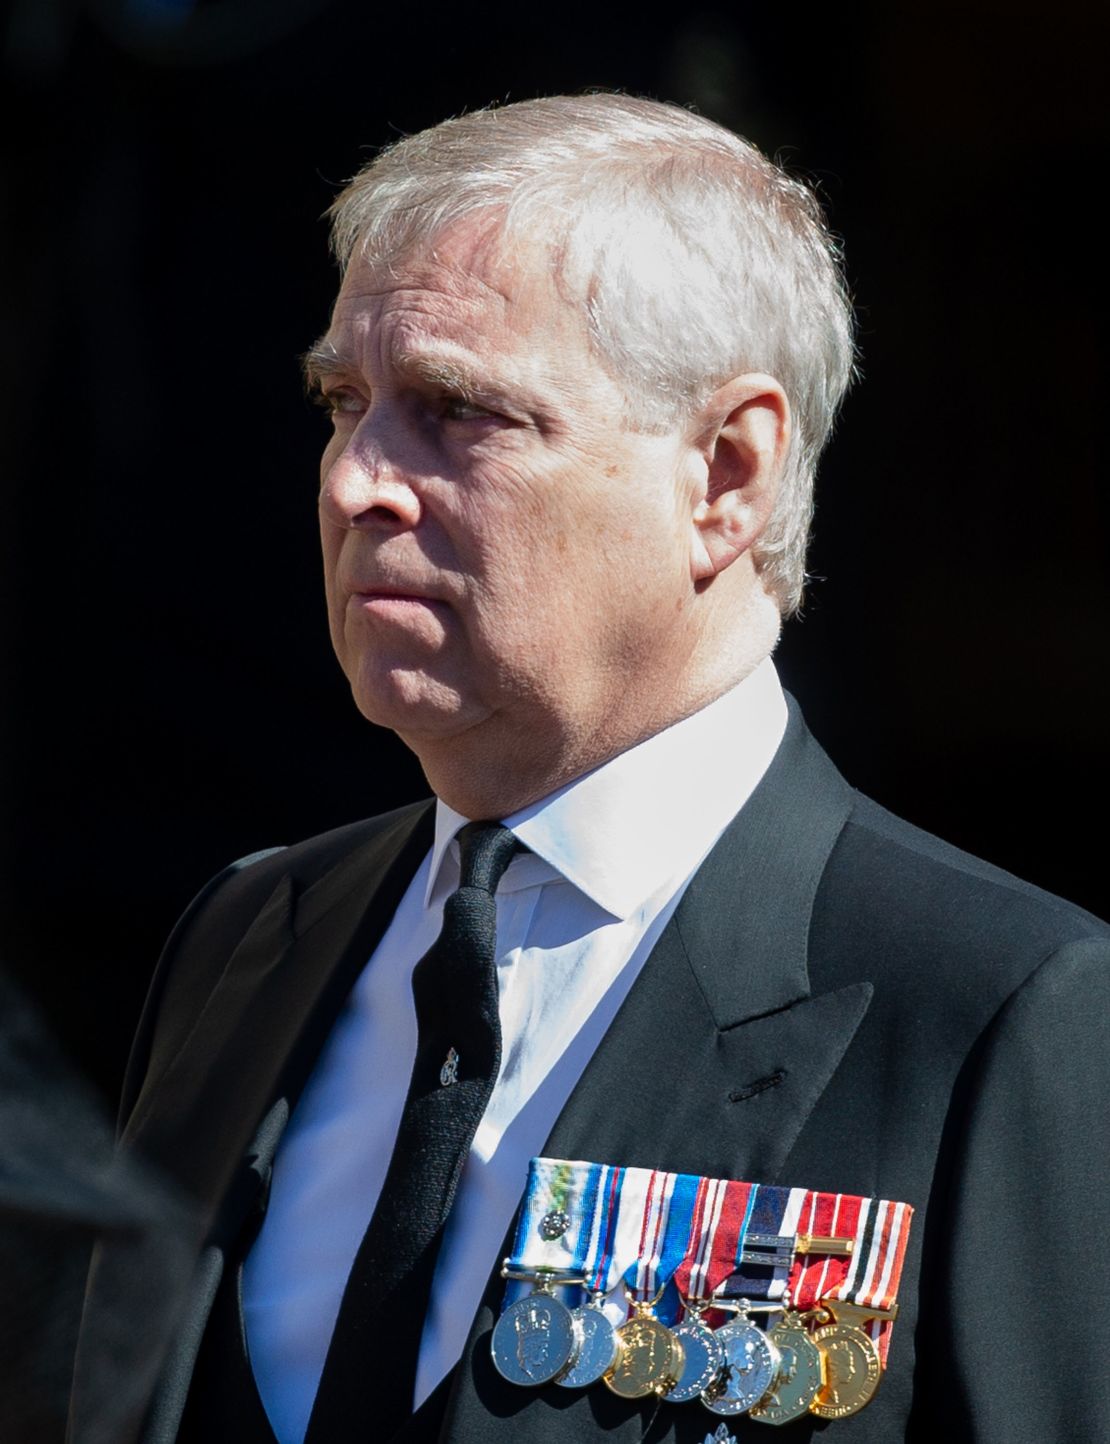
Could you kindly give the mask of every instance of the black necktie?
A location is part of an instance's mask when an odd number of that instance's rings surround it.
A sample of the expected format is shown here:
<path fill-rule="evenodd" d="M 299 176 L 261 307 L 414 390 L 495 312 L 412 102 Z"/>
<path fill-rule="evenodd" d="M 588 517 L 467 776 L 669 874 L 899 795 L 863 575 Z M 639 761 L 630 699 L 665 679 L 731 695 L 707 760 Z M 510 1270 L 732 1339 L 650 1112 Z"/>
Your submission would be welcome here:
<path fill-rule="evenodd" d="M 338 1444 L 346 1438 L 386 1440 L 411 1414 L 418 1351 L 438 1249 L 460 1175 L 499 1070 L 501 1050 L 496 963 L 496 888 L 519 844 L 510 831 L 497 823 L 475 822 L 460 830 L 460 884 L 446 901 L 440 935 L 415 968 L 412 982 L 418 1026 L 417 1054 L 397 1138 L 382 1192 L 348 1279 L 305 1444 Z"/>

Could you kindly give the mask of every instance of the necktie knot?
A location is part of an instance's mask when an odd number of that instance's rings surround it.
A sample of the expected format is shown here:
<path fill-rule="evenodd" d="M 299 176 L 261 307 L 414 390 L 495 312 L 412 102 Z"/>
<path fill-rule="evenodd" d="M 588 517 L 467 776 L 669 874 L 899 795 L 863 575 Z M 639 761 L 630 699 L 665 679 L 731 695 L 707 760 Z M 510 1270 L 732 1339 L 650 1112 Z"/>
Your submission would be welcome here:
<path fill-rule="evenodd" d="M 460 887 L 477 887 L 493 895 L 514 854 L 523 848 L 511 831 L 498 822 L 477 821 L 466 824 L 458 834 L 460 853 Z"/>

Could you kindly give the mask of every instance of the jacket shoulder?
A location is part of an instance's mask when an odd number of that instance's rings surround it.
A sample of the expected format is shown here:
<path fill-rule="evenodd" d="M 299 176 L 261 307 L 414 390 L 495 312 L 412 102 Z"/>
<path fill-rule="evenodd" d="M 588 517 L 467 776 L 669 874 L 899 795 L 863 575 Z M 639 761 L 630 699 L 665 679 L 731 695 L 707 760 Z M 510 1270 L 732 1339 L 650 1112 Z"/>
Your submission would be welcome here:
<path fill-rule="evenodd" d="M 1110 925 L 1064 898 L 1050 893 L 899 818 L 869 798 L 857 793 L 848 828 L 849 840 L 864 848 L 875 863 L 882 858 L 882 869 L 899 879 L 912 874 L 919 881 L 915 893 L 924 900 L 935 901 L 934 894 L 942 892 L 974 900 L 980 910 L 987 904 L 1017 923 L 1069 937 L 1098 935 L 1110 937 Z"/>
<path fill-rule="evenodd" d="M 264 849 L 234 861 L 206 882 L 181 915 L 169 936 L 154 973 L 129 1058 L 121 1097 L 120 1122 L 126 1122 L 147 1074 L 161 1052 L 172 1052 L 211 994 L 232 951 L 276 889 L 288 877 L 299 894 L 348 856 L 394 830 L 406 836 L 432 804 L 427 799 L 397 810 L 351 823 L 287 846 Z"/>
<path fill-rule="evenodd" d="M 1110 927 L 1094 915 L 940 839 L 891 814 L 875 802 L 858 794 L 829 861 L 816 902 L 813 926 L 832 978 L 864 971 L 889 981 L 897 1010 L 909 1018 L 944 1017 L 944 1026 L 958 1029 L 961 1018 L 975 1031 L 1048 960 L 1080 943 L 1110 968 Z"/>
<path fill-rule="evenodd" d="M 419 819 L 433 803 L 426 799 L 402 808 L 350 823 L 292 844 L 263 849 L 232 862 L 205 885 L 183 914 L 183 921 L 200 907 L 218 900 L 220 907 L 233 907 L 241 900 L 248 903 L 264 898 L 283 877 L 290 876 L 300 889 L 308 887 L 346 855 L 394 828 Z"/>

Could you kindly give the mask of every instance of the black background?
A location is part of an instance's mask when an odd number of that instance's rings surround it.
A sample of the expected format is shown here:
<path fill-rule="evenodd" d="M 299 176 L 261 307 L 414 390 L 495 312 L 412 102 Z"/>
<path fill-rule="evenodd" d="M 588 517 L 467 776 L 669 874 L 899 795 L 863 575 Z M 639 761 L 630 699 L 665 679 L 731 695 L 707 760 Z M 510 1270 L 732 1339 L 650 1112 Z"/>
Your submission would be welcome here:
<path fill-rule="evenodd" d="M 362 1 L 17 0 L 4 17 L 0 270 L 4 281 L 0 646 L 9 702 L 3 713 L 5 962 L 41 1002 L 77 1063 L 110 1095 L 160 942 L 193 891 L 230 858 L 400 803 L 427 790 L 411 756 L 357 716 L 327 645 L 314 520 L 315 467 L 326 424 L 302 399 L 295 357 L 324 326 L 335 283 L 320 216 L 339 186 L 380 142 L 488 102 L 604 85 L 696 104 L 818 183 L 844 244 L 859 312 L 863 372 L 822 469 L 807 613 L 786 630 L 779 669 L 848 779 L 909 819 L 1095 910 L 1103 912 L 1108 504 L 1102 484 L 1101 326 L 1094 300 L 1107 242 L 1096 213 L 1106 161 L 1105 40 L 1088 5 L 1007 3 L 677 7 L 664 23 L 631 6 L 379 6 Z"/>

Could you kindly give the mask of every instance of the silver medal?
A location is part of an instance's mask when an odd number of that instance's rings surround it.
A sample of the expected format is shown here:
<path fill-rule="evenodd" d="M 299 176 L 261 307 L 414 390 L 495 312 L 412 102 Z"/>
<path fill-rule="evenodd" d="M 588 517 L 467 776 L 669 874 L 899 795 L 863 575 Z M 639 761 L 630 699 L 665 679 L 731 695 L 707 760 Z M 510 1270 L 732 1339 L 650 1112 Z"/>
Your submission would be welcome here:
<path fill-rule="evenodd" d="M 743 1414 L 760 1401 L 772 1386 L 779 1369 L 780 1358 L 778 1349 L 761 1329 L 749 1320 L 741 1317 L 724 1326 L 715 1333 L 725 1352 L 727 1369 L 718 1382 L 710 1386 L 702 1395 L 703 1404 L 714 1414 L 729 1416 Z"/>
<path fill-rule="evenodd" d="M 525 1386 L 538 1386 L 555 1380 L 577 1360 L 582 1334 L 581 1326 L 570 1310 L 550 1292 L 540 1289 L 510 1305 L 501 1316 L 491 1336 L 491 1355 L 498 1372 L 510 1383 Z"/>
<path fill-rule="evenodd" d="M 698 1318 L 690 1316 L 672 1330 L 682 1343 L 685 1363 L 682 1374 L 674 1388 L 663 1396 L 669 1402 L 688 1402 L 698 1397 L 718 1379 L 726 1365 L 725 1351 L 716 1334 Z"/>
<path fill-rule="evenodd" d="M 581 1329 L 581 1342 L 577 1359 L 566 1372 L 555 1380 L 561 1386 L 571 1388 L 585 1387 L 598 1381 L 615 1364 L 619 1348 L 619 1341 L 613 1324 L 595 1303 L 589 1303 L 574 1310 L 573 1315 Z"/>

